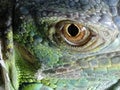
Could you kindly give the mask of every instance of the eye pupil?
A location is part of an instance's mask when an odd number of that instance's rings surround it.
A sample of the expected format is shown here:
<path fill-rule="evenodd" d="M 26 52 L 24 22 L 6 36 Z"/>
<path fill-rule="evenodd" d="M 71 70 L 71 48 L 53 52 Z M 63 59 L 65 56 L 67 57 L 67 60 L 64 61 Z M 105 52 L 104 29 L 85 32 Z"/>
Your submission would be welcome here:
<path fill-rule="evenodd" d="M 73 24 L 71 24 L 68 28 L 68 32 L 70 35 L 74 37 L 75 36 L 79 33 L 79 29 Z"/>

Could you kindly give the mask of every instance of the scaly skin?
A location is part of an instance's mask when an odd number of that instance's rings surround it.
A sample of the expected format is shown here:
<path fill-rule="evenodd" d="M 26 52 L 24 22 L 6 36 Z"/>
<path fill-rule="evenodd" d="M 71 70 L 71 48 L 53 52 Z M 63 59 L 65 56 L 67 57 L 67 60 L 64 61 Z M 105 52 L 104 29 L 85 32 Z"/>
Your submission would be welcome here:
<path fill-rule="evenodd" d="M 40 0 L 40 2 L 34 1 L 37 8 L 34 9 L 38 12 L 35 18 L 34 14 L 30 11 L 35 10 L 29 7 L 34 7 L 34 5 L 30 5 L 26 3 L 22 5 L 25 9 L 26 7 L 30 14 L 25 14 L 24 10 L 20 12 L 23 13 L 22 22 L 20 26 L 17 26 L 21 29 L 15 30 L 11 27 L 6 30 L 4 29 L 2 33 L 0 38 L 1 42 L 1 63 L 0 61 L 1 67 L 1 75 L 4 83 L 5 90 L 65 90 L 115 90 L 119 90 L 120 68 L 120 60 L 119 62 L 120 54 L 120 41 L 119 43 L 120 38 L 119 34 L 120 24 L 119 12 L 120 2 L 119 0 L 76 0 L 72 1 L 66 0 Z M 88 29 L 84 31 L 90 31 L 92 36 L 91 35 L 88 39 L 78 44 L 82 44 L 77 46 L 70 43 L 70 41 L 64 38 L 63 32 L 60 31 L 64 29 L 63 26 L 68 24 L 72 24 L 82 26 L 86 29 Z M 74 30 L 75 28 L 71 29 Z"/>

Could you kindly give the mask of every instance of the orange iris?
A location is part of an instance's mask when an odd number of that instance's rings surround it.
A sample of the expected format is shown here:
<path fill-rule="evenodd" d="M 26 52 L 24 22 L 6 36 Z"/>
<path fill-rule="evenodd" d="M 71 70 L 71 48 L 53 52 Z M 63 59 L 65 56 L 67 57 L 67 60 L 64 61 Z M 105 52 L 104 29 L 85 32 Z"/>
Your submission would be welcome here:
<path fill-rule="evenodd" d="M 83 26 L 83 25 L 75 23 L 66 23 L 63 27 L 61 31 L 61 35 L 68 44 L 77 46 L 81 46 L 87 43 L 91 38 L 90 39 L 91 34 L 92 33 Z"/>

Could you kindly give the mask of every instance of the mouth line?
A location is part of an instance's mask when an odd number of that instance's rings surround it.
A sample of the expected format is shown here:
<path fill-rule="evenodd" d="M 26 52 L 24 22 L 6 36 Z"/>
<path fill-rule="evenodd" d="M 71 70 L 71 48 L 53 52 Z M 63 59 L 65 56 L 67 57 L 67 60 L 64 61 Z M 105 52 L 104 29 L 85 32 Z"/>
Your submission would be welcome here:
<path fill-rule="evenodd" d="M 64 79 L 66 78 L 66 79 L 69 78 L 70 79 L 70 78 L 73 79 L 73 78 L 77 79 L 77 78 L 80 78 L 81 75 L 80 74 L 81 73 L 82 69 L 73 69 L 73 70 L 69 70 L 69 71 L 65 70 L 65 71 L 62 71 L 62 70 L 64 70 L 63 68 L 59 68 L 59 69 L 57 69 L 54 71 L 55 73 L 48 73 L 46 74 L 43 72 L 44 74 L 47 75 L 46 77 L 50 77 L 50 78 L 63 78 Z M 60 70 L 61 70 L 61 71 Z M 60 72 L 59 71 L 60 71 Z"/>

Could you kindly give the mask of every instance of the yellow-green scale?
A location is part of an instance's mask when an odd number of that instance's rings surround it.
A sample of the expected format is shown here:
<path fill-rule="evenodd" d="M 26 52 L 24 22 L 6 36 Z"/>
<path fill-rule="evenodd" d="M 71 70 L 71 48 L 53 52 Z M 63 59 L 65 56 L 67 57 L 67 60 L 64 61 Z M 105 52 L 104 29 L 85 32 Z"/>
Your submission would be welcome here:
<path fill-rule="evenodd" d="M 31 64 L 31 63 L 24 59 L 23 58 L 19 52 L 17 48 L 15 50 L 16 53 L 15 54 L 16 61 L 14 62 L 16 62 L 16 66 L 18 74 L 18 79 L 19 85 L 22 85 L 22 83 L 27 83 L 40 82 L 38 81 L 37 80 L 34 75 L 36 75 L 34 74 L 38 71 L 37 70 L 34 66 L 34 65 Z"/>

